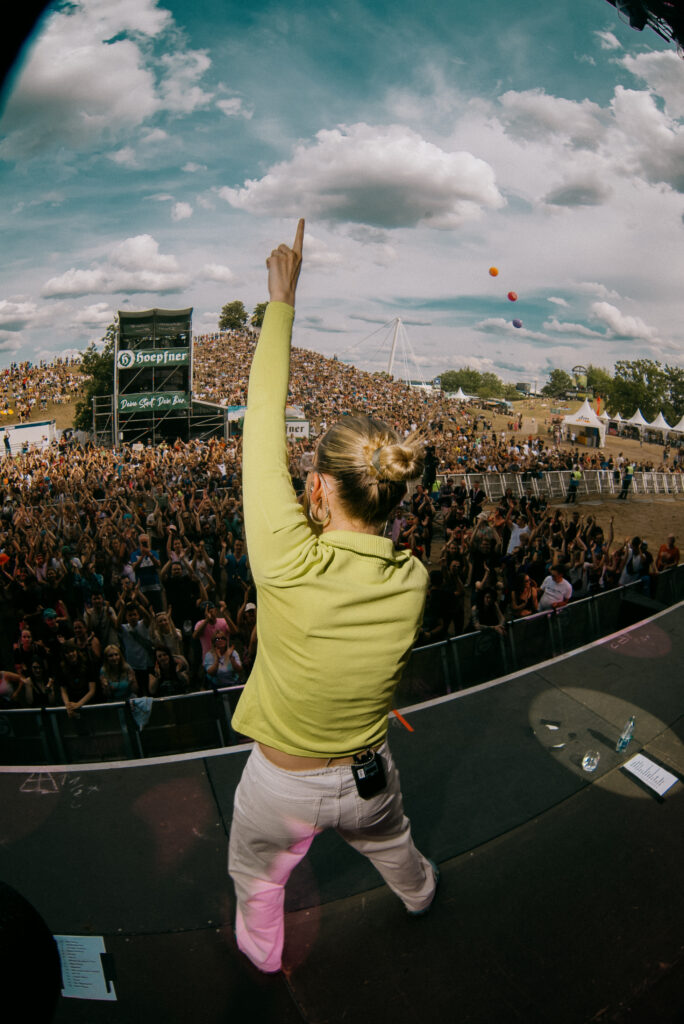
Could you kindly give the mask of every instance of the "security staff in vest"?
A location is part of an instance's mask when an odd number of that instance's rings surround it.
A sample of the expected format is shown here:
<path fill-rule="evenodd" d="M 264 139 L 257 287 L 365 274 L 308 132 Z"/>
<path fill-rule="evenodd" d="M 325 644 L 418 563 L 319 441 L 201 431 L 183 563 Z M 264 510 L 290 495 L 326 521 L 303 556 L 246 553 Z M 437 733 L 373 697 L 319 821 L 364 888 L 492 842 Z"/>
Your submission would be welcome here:
<path fill-rule="evenodd" d="M 635 468 L 633 462 L 626 465 L 623 475 L 621 492 L 618 496 L 618 499 L 626 500 L 632 481 Z"/>
<path fill-rule="evenodd" d="M 579 465 L 574 465 L 573 469 L 570 475 L 568 491 L 566 498 L 566 503 L 575 503 L 576 501 L 579 484 L 582 478 L 582 474 L 578 466 Z"/>

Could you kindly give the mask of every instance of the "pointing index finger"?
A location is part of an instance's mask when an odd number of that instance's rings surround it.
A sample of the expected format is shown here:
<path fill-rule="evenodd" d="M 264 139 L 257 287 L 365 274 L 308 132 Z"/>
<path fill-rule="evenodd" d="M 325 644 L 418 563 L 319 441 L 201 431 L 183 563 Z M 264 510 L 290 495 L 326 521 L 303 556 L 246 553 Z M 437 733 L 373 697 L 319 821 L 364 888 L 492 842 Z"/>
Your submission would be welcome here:
<path fill-rule="evenodd" d="M 301 257 L 303 248 L 303 243 L 305 222 L 304 218 L 300 218 L 297 228 L 294 242 L 293 243 L 292 249 L 297 255 Z"/>

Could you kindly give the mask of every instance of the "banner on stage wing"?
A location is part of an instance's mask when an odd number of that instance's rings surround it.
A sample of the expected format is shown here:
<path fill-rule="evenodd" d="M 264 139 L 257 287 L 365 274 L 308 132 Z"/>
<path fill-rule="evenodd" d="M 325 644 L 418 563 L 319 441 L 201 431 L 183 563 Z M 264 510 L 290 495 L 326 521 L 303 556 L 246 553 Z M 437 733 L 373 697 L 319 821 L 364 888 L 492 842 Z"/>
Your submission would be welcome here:
<path fill-rule="evenodd" d="M 186 410 L 189 406 L 189 395 L 185 392 L 157 392 L 155 393 L 144 393 L 119 395 L 118 404 L 118 412 L 131 412 L 148 411 L 156 412 L 172 410 Z"/>

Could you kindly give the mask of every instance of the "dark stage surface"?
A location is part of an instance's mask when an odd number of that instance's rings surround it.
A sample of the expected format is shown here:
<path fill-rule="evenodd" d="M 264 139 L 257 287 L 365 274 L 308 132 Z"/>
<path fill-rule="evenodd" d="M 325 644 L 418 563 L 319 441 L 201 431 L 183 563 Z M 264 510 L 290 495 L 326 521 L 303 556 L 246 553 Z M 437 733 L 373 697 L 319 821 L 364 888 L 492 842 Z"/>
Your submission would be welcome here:
<path fill-rule="evenodd" d="M 414 733 L 393 722 L 389 737 L 401 772 L 406 806 L 418 846 L 441 865 L 442 880 L 435 905 L 425 918 L 411 920 L 371 867 L 332 833 L 320 836 L 288 886 L 285 975 L 260 977 L 237 951 L 232 935 L 233 894 L 225 868 L 233 793 L 247 750 L 147 763 L 49 770 L 1 769 L 2 829 L 0 878 L 24 894 L 57 934 L 102 935 L 116 968 L 116 1003 L 61 999 L 57 1022 L 256 1022 L 330 1024 L 349 1020 L 572 1024 L 593 1021 L 684 1023 L 684 784 L 680 781 L 659 799 L 619 767 L 640 750 L 684 778 L 684 605 L 615 637 L 507 680 L 405 712 Z M 636 714 L 635 737 L 626 754 L 615 754 L 615 741 L 629 715 Z M 590 748 L 601 752 L 600 765 L 593 777 L 581 770 L 581 756 Z"/>

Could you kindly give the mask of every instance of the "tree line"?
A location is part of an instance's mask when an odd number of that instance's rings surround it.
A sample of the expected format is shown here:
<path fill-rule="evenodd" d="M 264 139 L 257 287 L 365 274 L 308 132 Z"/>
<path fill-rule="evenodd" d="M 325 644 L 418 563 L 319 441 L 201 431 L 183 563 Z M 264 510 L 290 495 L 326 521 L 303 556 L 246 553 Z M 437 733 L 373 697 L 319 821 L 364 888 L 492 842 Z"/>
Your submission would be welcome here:
<path fill-rule="evenodd" d="M 469 367 L 465 367 L 458 370 L 449 370 L 442 373 L 440 379 L 441 387 L 444 392 L 449 393 L 457 392 L 461 388 L 465 394 L 479 397 L 483 399 L 502 399 L 510 401 L 521 399 L 521 393 L 514 385 L 505 382 L 492 372 L 481 372 Z"/>
<path fill-rule="evenodd" d="M 596 397 L 601 395 L 602 405 L 612 414 L 619 412 L 625 418 L 629 418 L 639 408 L 647 421 L 652 422 L 661 411 L 668 423 L 673 427 L 684 414 L 684 369 L 649 359 L 617 360 L 612 376 L 605 368 L 588 365 L 586 391 Z M 549 374 L 549 380 L 541 392 L 548 397 L 561 398 L 577 390 L 573 376 L 561 369 L 553 369 Z"/>
<path fill-rule="evenodd" d="M 585 391 L 595 398 L 600 395 L 602 407 L 628 418 L 639 408 L 649 423 L 661 412 L 672 427 L 684 416 L 684 369 L 649 359 L 617 360 L 612 376 L 607 369 L 591 365 L 587 366 Z M 103 348 L 91 344 L 83 354 L 81 369 L 90 379 L 81 400 L 77 404 L 74 426 L 88 431 L 92 424 L 92 400 L 94 396 L 112 394 L 114 352 L 117 323 L 111 323 L 102 338 Z M 467 367 L 444 371 L 439 380 L 445 393 L 454 393 L 460 388 L 467 394 L 486 399 L 520 400 L 522 394 L 513 384 L 505 382 L 493 372 L 483 372 Z M 242 300 L 233 300 L 222 307 L 218 320 L 218 329 L 224 331 L 244 329 L 248 324 L 257 329 L 261 327 L 267 306 L 266 302 L 256 304 L 250 316 Z M 542 389 L 543 396 L 559 399 L 578 393 L 577 383 L 571 374 L 560 368 L 553 368 L 548 375 L 548 380 Z"/>
<path fill-rule="evenodd" d="M 218 321 L 218 331 L 240 330 L 246 327 L 248 323 L 255 328 L 261 328 L 268 302 L 257 303 L 250 318 L 242 300 L 234 300 L 223 305 Z"/>

